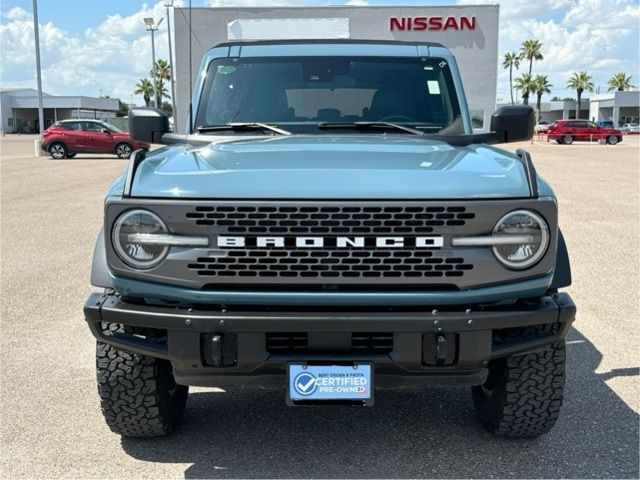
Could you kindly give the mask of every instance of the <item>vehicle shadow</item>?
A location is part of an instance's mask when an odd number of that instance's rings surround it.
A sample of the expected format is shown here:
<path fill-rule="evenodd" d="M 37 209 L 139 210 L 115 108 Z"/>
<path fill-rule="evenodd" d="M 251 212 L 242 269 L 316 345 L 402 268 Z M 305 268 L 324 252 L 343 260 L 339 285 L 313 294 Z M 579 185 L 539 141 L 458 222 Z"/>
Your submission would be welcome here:
<path fill-rule="evenodd" d="M 481 429 L 476 419 L 469 389 L 434 389 L 416 393 L 377 392 L 374 408 L 326 407 L 308 407 L 292 408 L 285 406 L 283 392 L 240 391 L 195 393 L 190 395 L 186 419 L 180 430 L 169 437 L 156 439 L 122 439 L 122 447 L 130 456 L 144 461 L 193 464 L 185 470 L 185 478 L 262 478 L 267 477 L 314 478 L 439 478 L 639 478 L 639 416 L 604 382 L 618 376 L 638 376 L 639 368 L 616 369 L 605 373 L 595 373 L 603 355 L 574 328 L 567 339 L 568 368 L 564 407 L 557 425 L 549 434 L 534 440 L 512 440 L 495 437 Z"/>

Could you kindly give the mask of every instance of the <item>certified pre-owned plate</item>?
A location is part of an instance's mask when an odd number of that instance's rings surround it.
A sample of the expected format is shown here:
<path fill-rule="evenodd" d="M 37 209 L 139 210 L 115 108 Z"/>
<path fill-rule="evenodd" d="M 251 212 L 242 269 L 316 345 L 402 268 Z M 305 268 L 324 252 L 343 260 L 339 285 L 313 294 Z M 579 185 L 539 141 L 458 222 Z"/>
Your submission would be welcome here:
<path fill-rule="evenodd" d="M 311 403 L 355 403 L 365 405 L 373 405 L 373 381 L 371 364 L 329 365 L 318 365 L 302 364 L 289 364 L 288 403 L 296 404 Z"/>

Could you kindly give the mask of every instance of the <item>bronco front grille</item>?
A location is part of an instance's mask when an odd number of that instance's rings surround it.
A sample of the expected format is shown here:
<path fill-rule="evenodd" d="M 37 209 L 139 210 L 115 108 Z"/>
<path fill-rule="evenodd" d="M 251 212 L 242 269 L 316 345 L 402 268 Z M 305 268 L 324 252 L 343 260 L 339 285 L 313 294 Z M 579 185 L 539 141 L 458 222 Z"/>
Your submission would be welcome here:
<path fill-rule="evenodd" d="M 441 250 L 406 246 L 402 248 L 375 247 L 371 248 L 338 248 L 327 245 L 321 248 L 313 249 L 290 246 L 283 248 L 261 248 L 248 246 L 240 248 L 221 248 L 217 254 L 210 256 L 200 255 L 188 262 L 187 269 L 208 283 L 223 282 L 228 279 L 265 280 L 273 279 L 285 281 L 303 280 L 330 283 L 334 281 L 359 281 L 393 279 L 406 282 L 413 280 L 441 279 L 444 284 L 447 278 L 460 277 L 473 268 L 473 264 L 460 255 L 447 255 Z M 183 219 L 194 229 L 216 235 L 273 236 L 288 237 L 314 235 L 329 238 L 339 236 L 357 236 L 369 238 L 400 235 L 408 239 L 426 235 L 436 236 L 461 229 L 477 215 L 466 207 L 428 204 L 318 205 L 308 204 L 300 205 L 196 205 L 185 211 Z"/>
<path fill-rule="evenodd" d="M 201 226 L 220 227 L 230 234 L 277 234 L 281 235 L 298 234 L 373 235 L 386 234 L 420 235 L 433 232 L 435 227 L 459 227 L 475 217 L 475 213 L 469 212 L 465 206 L 317 206 L 236 206 L 221 205 L 217 206 L 197 206 L 186 213 L 187 220 Z"/>

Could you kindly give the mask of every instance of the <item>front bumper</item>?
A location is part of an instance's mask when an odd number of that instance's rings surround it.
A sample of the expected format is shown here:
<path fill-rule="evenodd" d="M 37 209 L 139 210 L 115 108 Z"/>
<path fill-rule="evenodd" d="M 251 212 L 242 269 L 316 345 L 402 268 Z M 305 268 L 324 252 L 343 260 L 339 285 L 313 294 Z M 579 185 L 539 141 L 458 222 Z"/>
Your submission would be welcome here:
<path fill-rule="evenodd" d="M 210 306 L 205 309 L 158 306 L 127 302 L 116 293 L 90 294 L 84 308 L 85 316 L 94 337 L 119 349 L 171 360 L 177 382 L 185 385 L 218 386 L 284 387 L 286 383 L 286 365 L 290 362 L 373 362 L 376 387 L 384 389 L 421 388 L 432 385 L 473 385 L 485 382 L 488 361 L 538 349 L 564 338 L 575 316 L 576 308 L 568 293 L 560 293 L 507 305 L 429 308 L 354 308 L 338 307 L 290 308 L 242 307 L 232 310 Z M 355 348 L 353 338 L 372 338 L 379 336 L 391 339 L 384 350 Z M 110 324 L 138 327 L 166 339 L 160 342 L 138 333 L 114 333 L 105 327 Z M 280 338 L 288 335 L 305 340 L 274 351 L 268 344 L 269 338 Z M 549 331 L 517 336 L 507 335 L 515 328 L 553 324 Z"/>

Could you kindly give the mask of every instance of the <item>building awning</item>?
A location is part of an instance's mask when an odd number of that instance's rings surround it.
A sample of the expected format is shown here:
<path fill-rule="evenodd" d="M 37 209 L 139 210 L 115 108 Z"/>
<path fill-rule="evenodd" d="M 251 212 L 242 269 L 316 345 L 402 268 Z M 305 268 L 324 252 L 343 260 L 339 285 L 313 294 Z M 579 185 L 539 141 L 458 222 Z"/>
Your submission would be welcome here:
<path fill-rule="evenodd" d="M 118 99 L 99 98 L 80 96 L 43 96 L 43 108 L 54 109 L 52 108 L 65 109 L 96 110 L 97 111 L 117 111 L 119 107 Z M 31 97 L 20 97 L 16 96 L 11 98 L 11 107 L 29 109 L 38 108 L 38 100 L 37 96 Z"/>

